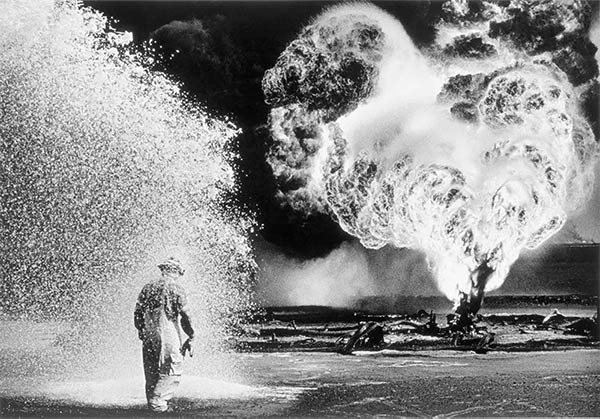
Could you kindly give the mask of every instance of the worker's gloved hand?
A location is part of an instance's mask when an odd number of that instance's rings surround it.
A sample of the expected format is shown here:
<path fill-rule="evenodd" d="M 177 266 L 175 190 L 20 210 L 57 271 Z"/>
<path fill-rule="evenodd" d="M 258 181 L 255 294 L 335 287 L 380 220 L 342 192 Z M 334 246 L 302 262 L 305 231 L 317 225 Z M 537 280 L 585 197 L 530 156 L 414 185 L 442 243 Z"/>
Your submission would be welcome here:
<path fill-rule="evenodd" d="M 193 349 L 191 343 L 192 343 L 192 339 L 190 338 L 188 338 L 182 346 L 180 350 L 182 356 L 185 356 L 186 352 L 188 352 L 191 358 L 192 356 L 193 358 Z"/>

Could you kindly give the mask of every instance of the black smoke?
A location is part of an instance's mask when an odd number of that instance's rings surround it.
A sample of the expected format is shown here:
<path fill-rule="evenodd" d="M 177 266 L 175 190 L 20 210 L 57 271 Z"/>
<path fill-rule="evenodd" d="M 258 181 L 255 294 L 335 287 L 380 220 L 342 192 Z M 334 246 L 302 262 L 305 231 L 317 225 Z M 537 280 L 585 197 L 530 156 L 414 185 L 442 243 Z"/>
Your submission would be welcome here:
<path fill-rule="evenodd" d="M 239 192 L 231 198 L 231 204 L 254 211 L 262 228 L 259 234 L 291 255 L 310 257 L 322 256 L 349 238 L 327 214 L 317 212 L 307 213 L 284 204 L 277 198 L 278 184 L 266 159 L 272 142 L 266 127 L 269 109 L 261 88 L 261 81 L 266 71 L 274 66 L 279 56 L 313 16 L 336 3 L 319 1 L 253 2 L 178 2 L 126 1 L 88 1 L 84 3 L 97 9 L 117 20 L 117 27 L 133 32 L 135 43 L 140 44 L 152 39 L 157 50 L 156 66 L 183 83 L 184 88 L 212 114 L 231 118 L 243 131 L 232 145 L 239 156 L 235 162 Z M 494 36 L 510 38 L 534 51 L 551 49 L 556 52 L 552 58 L 581 88 L 589 122 L 598 135 L 597 103 L 598 99 L 597 69 L 593 60 L 594 46 L 576 34 L 563 37 L 559 13 L 543 12 L 530 17 L 523 7 L 514 10 L 506 21 L 496 22 L 491 30 Z M 434 25 L 442 19 L 453 21 L 452 10 L 439 1 L 376 2 L 376 5 L 397 18 L 419 48 L 430 47 L 435 37 Z M 496 53 L 476 39 L 466 39 L 459 45 L 455 45 L 445 52 L 451 55 Z M 467 19 L 482 20 L 480 2 L 471 2 Z M 598 5 L 593 3 L 592 14 L 598 12 Z M 522 3 L 536 3 L 536 0 L 523 0 Z"/>
<path fill-rule="evenodd" d="M 278 245 L 289 254 L 307 257 L 322 256 L 349 238 L 327 214 L 317 213 L 308 214 L 281 203 L 277 198 L 277 186 L 271 169 L 265 161 L 271 142 L 266 126 L 269 110 L 260 86 L 265 71 L 273 66 L 281 52 L 311 18 L 334 3 L 321 1 L 307 2 L 169 2 L 133 1 L 89 1 L 84 3 L 101 11 L 116 20 L 118 28 L 133 32 L 135 42 L 139 45 L 151 39 L 159 57 L 155 65 L 180 81 L 192 97 L 204 105 L 206 110 L 216 116 L 230 117 L 243 131 L 232 145 L 239 156 L 236 162 L 239 193 L 231 198 L 232 204 L 255 211 L 262 227 L 261 234 L 268 241 Z M 382 2 L 378 5 L 396 16 L 419 45 L 426 45 L 433 40 L 434 33 L 432 25 L 441 10 L 439 2 Z"/>

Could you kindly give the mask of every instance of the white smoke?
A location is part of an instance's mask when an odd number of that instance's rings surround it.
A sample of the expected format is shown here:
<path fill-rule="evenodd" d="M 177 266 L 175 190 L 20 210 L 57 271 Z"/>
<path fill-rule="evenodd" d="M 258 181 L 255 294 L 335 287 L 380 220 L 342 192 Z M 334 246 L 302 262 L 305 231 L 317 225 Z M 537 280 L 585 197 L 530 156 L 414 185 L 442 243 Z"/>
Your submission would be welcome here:
<path fill-rule="evenodd" d="M 389 246 L 376 251 L 368 249 L 356 242 L 345 242 L 326 256 L 310 260 L 301 260 L 283 255 L 279 250 L 264 243 L 258 245 L 257 258 L 259 266 L 257 282 L 257 296 L 262 305 L 273 306 L 319 305 L 337 307 L 353 307 L 364 297 L 384 295 L 425 296 L 440 295 L 435 286 L 424 255 L 409 249 L 399 249 Z"/>
<path fill-rule="evenodd" d="M 306 261 L 301 261 L 287 257 L 277 252 L 266 251 L 261 260 L 259 255 L 259 266 L 257 290 L 257 297 L 269 305 L 318 305 L 339 307 L 348 306 L 359 296 L 374 295 L 376 290 L 373 276 L 369 269 L 366 255 L 360 245 L 344 243 L 325 257 Z"/>

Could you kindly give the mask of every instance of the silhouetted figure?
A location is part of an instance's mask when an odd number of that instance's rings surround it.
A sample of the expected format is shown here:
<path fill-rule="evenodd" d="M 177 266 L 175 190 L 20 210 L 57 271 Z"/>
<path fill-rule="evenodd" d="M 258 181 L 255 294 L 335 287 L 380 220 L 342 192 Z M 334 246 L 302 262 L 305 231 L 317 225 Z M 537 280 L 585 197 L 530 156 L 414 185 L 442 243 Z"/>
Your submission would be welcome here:
<path fill-rule="evenodd" d="M 459 305 L 455 311 L 454 318 L 450 320 L 450 331 L 464 331 L 473 325 L 473 318 L 479 310 L 483 301 L 485 287 L 489 277 L 494 271 L 485 260 L 477 269 L 471 273 L 471 281 L 472 285 L 470 293 L 461 293 L 460 301 Z"/>
<path fill-rule="evenodd" d="M 187 308 L 187 300 L 184 288 L 175 281 L 185 273 L 178 260 L 171 258 L 165 262 L 159 265 L 162 275 L 159 279 L 152 281 L 145 285 L 139 295 L 134 314 L 134 323 L 140 339 L 143 343 L 143 361 L 146 383 L 145 389 L 149 408 L 154 411 L 163 412 L 168 409 L 167 402 L 172 398 L 180 380 L 183 359 L 187 351 L 192 356 L 191 342 L 194 336 L 194 332 Z M 188 339 L 182 344 L 182 330 L 188 335 Z"/>
<path fill-rule="evenodd" d="M 561 323 L 565 322 L 566 317 L 561 313 L 560 313 L 558 309 L 553 309 L 551 313 L 544 318 L 542 322 L 543 325 L 549 325 L 554 324 Z"/>
<path fill-rule="evenodd" d="M 382 346 L 384 343 L 384 332 L 383 327 L 379 324 L 374 322 L 370 322 L 360 326 L 358 330 L 353 334 L 345 345 L 340 349 L 340 353 L 345 354 L 351 354 L 353 350 L 364 348 L 372 348 Z"/>

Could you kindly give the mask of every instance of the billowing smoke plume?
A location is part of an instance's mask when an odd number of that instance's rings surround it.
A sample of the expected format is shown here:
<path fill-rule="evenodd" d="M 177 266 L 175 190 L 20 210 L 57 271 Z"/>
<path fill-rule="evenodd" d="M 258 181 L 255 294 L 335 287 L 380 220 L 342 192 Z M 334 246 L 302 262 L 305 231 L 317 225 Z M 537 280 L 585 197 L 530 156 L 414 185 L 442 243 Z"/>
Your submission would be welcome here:
<path fill-rule="evenodd" d="M 365 247 L 376 249 L 388 245 L 421 249 L 426 253 L 440 290 L 457 304 L 463 296 L 499 288 L 522 249 L 537 247 L 560 229 L 568 216 L 585 202 L 593 181 L 598 149 L 582 100 L 598 73 L 593 46 L 586 37 L 590 22 L 590 8 L 579 0 L 557 4 L 530 0 L 513 2 L 511 7 L 486 2 L 471 4 L 461 0 L 444 3 L 438 43 L 423 55 L 413 44 L 398 21 L 371 5 L 336 6 L 319 16 L 284 51 L 273 68 L 266 73 L 262 83 L 266 101 L 273 107 L 269 123 L 274 144 L 268 159 L 280 184 L 281 198 L 299 210 L 330 212 L 345 231 L 358 238 Z M 473 272 L 483 272 L 484 283 L 473 279 Z"/>

